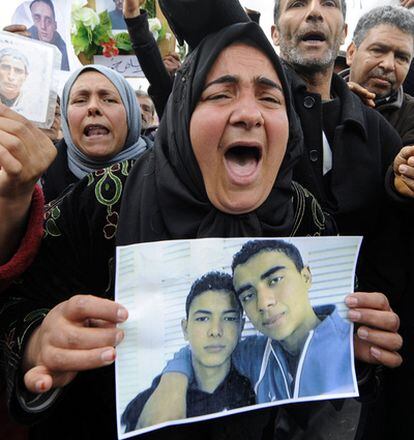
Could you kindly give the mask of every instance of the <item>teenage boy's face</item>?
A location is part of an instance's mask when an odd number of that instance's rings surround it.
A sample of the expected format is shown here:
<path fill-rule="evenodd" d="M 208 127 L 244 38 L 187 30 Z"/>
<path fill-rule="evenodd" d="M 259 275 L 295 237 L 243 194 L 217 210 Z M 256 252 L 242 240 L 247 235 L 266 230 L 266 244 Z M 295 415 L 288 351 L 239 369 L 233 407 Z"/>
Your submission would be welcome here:
<path fill-rule="evenodd" d="M 183 321 L 182 325 L 185 338 L 190 344 L 193 360 L 194 361 L 205 367 L 217 367 L 222 365 L 227 361 L 229 362 L 232 353 L 238 343 L 242 327 L 240 310 L 237 307 L 236 301 L 234 295 L 222 290 L 210 290 L 197 296 L 192 302 L 189 311 L 188 319 Z"/>
<path fill-rule="evenodd" d="M 282 252 L 274 251 L 261 251 L 246 262 L 235 267 L 233 280 L 235 289 L 242 303 L 244 310 L 254 326 L 260 332 L 274 340 L 282 341 L 292 335 L 304 325 L 310 310 L 308 295 L 308 290 L 311 284 L 311 276 L 307 266 L 299 272 L 293 261 Z"/>

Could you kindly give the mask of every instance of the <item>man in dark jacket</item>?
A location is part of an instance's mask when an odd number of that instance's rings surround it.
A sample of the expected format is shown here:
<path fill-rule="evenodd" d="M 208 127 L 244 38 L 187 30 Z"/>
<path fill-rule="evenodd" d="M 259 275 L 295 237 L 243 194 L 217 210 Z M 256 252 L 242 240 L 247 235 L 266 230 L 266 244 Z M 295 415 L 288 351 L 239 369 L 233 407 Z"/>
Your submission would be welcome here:
<path fill-rule="evenodd" d="M 358 22 L 353 36 L 353 40 L 347 50 L 347 63 L 351 68 L 341 73 L 342 77 L 363 87 L 375 95 L 375 108 L 385 117 L 401 136 L 404 145 L 414 145 L 414 98 L 403 92 L 402 85 L 408 73 L 414 53 L 414 14 L 403 8 L 387 6 L 373 9 L 362 16 Z"/>
<path fill-rule="evenodd" d="M 361 86 L 375 95 L 375 107 L 399 133 L 404 145 L 414 145 L 414 98 L 403 92 L 402 85 L 408 73 L 414 52 L 414 14 L 403 8 L 387 6 L 373 9 L 361 17 L 354 32 L 353 39 L 347 51 L 347 62 L 351 68 L 341 73 L 344 78 Z M 385 379 L 386 396 L 385 401 L 386 439 L 390 436 L 405 437 L 408 432 L 414 433 L 409 410 L 404 403 L 413 393 L 412 371 L 414 362 L 413 348 L 414 332 L 414 324 L 411 312 L 413 305 L 412 293 L 413 277 L 411 268 L 414 250 L 414 237 L 412 233 L 413 211 L 411 207 L 402 216 L 403 225 L 391 216 L 390 224 L 400 224 L 400 238 L 395 242 L 404 242 L 404 249 L 396 253 L 395 264 L 391 265 L 394 280 L 398 278 L 399 288 L 393 299 L 393 307 L 401 317 L 401 331 L 405 341 L 403 353 L 404 365 L 395 371 L 387 371 Z"/>
<path fill-rule="evenodd" d="M 301 2 L 290 2 L 286 0 L 275 0 L 273 34 L 274 43 L 280 47 L 281 56 L 287 63 L 292 86 L 296 110 L 300 116 L 305 144 L 305 153 L 295 170 L 295 178 L 315 195 L 325 209 L 332 213 L 337 222 L 340 234 L 358 234 L 365 235 L 357 270 L 360 286 L 370 290 L 380 290 L 391 296 L 401 293 L 404 285 L 398 285 L 401 270 L 392 260 L 399 262 L 398 258 L 390 259 L 389 252 L 392 248 L 396 256 L 405 254 L 403 249 L 398 247 L 402 226 L 392 214 L 398 209 L 397 205 L 406 203 L 396 190 L 403 179 L 395 176 L 391 166 L 401 147 L 401 142 L 395 130 L 376 112 L 363 105 L 359 98 L 350 91 L 343 80 L 333 73 L 334 61 L 346 35 L 345 12 L 345 0 L 331 2 L 312 0 Z M 370 406 L 364 405 L 361 412 L 360 433 L 364 439 L 372 437 L 382 438 L 381 424 L 367 426 L 364 433 L 364 421 L 372 418 L 367 410 Z"/>

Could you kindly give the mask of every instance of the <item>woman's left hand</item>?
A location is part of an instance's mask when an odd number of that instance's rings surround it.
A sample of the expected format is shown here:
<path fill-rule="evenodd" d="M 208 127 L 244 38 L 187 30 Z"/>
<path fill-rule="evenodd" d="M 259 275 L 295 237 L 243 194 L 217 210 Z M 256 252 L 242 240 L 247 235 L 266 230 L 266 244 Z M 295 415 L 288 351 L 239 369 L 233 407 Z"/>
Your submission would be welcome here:
<path fill-rule="evenodd" d="M 388 367 L 398 367 L 402 362 L 402 358 L 398 352 L 402 345 L 402 338 L 398 333 L 400 322 L 398 315 L 392 311 L 387 298 L 384 294 L 376 292 L 356 292 L 346 297 L 345 302 L 349 308 L 348 317 L 351 321 L 359 326 L 354 338 L 354 344 L 355 358 L 366 363 L 377 364 L 381 364 Z"/>

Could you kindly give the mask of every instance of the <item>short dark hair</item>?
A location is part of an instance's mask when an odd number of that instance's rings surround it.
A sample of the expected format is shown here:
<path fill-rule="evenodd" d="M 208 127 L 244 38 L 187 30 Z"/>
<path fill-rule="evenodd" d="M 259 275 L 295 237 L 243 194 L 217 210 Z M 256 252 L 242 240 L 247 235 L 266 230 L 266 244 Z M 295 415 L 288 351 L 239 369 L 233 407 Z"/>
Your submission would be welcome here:
<path fill-rule="evenodd" d="M 233 275 L 237 266 L 246 263 L 249 259 L 263 251 L 268 252 L 279 252 L 285 254 L 295 265 L 295 266 L 299 273 L 304 267 L 303 261 L 299 250 L 292 244 L 282 240 L 250 240 L 244 244 L 240 250 L 234 255 L 232 263 L 232 269 Z"/>
<path fill-rule="evenodd" d="M 40 2 L 45 4 L 49 6 L 51 10 L 53 15 L 53 19 L 56 20 L 55 11 L 54 6 L 51 0 L 33 0 L 30 4 L 29 8 L 32 10 L 32 6 L 36 3 L 38 3 Z"/>
<path fill-rule="evenodd" d="M 274 17 L 274 25 L 275 23 L 276 25 L 280 15 L 280 0 L 275 0 L 274 5 L 274 9 L 273 13 Z M 346 0 L 340 0 L 341 4 L 341 10 L 345 21 L 346 18 Z"/>
<path fill-rule="evenodd" d="M 228 274 L 223 272 L 214 271 L 207 273 L 195 280 L 191 287 L 188 295 L 186 299 L 186 303 L 185 307 L 186 313 L 186 317 L 188 318 L 191 305 L 194 299 L 200 295 L 208 291 L 215 290 L 220 290 L 228 292 L 230 295 L 234 296 L 235 303 L 241 316 L 243 310 L 234 289 L 233 284 L 232 276 Z"/>
<path fill-rule="evenodd" d="M 352 39 L 356 47 L 359 47 L 370 30 L 380 25 L 390 25 L 409 35 L 414 39 L 414 14 L 404 7 L 383 6 L 375 8 L 362 15 L 357 24 Z"/>

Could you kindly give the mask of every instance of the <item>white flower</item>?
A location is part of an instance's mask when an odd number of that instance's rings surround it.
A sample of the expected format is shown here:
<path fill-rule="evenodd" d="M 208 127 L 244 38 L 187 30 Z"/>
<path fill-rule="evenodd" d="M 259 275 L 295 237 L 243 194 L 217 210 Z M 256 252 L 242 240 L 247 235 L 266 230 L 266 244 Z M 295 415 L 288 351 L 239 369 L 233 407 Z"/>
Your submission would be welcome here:
<path fill-rule="evenodd" d="M 99 16 L 93 9 L 86 7 L 82 7 L 72 11 L 72 22 L 76 24 L 81 22 L 86 27 L 90 27 L 92 31 L 100 22 Z"/>
<path fill-rule="evenodd" d="M 72 0 L 72 13 L 77 10 L 78 10 L 84 6 L 88 4 L 87 0 Z"/>
<path fill-rule="evenodd" d="M 148 20 L 149 28 L 156 42 L 157 40 L 158 42 L 159 34 L 160 29 L 161 31 L 162 26 L 160 20 L 157 18 L 149 18 Z"/>
<path fill-rule="evenodd" d="M 155 32 L 160 31 L 162 27 L 161 24 L 160 20 L 157 18 L 150 18 L 148 19 L 149 27 L 151 32 Z"/>

